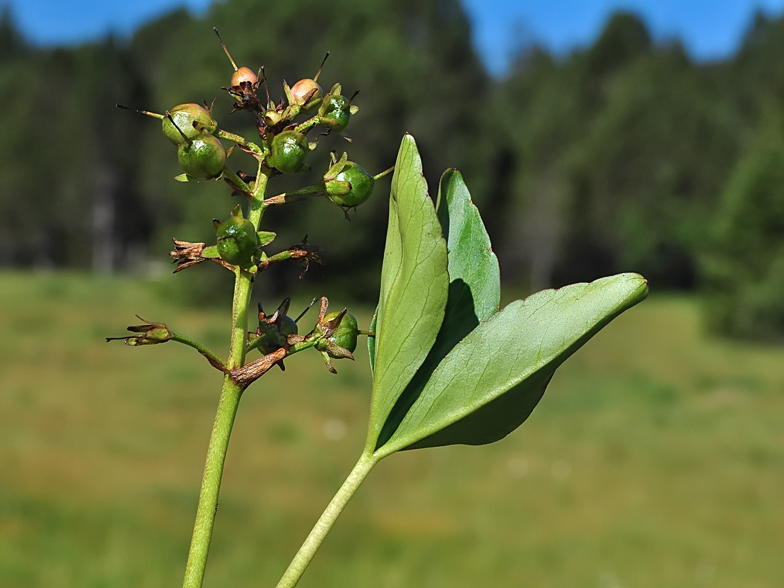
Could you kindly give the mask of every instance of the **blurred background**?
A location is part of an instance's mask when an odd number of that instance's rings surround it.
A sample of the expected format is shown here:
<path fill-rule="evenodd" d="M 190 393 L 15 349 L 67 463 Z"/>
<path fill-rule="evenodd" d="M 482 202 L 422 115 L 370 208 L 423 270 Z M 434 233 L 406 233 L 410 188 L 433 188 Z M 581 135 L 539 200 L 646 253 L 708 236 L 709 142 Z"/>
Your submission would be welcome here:
<path fill-rule="evenodd" d="M 214 101 L 220 126 L 252 137 L 256 131 L 223 90 L 232 70 L 211 29 L 217 26 L 239 65 L 265 66 L 274 100 L 282 96 L 281 82 L 314 76 L 326 50 L 332 50 L 319 82 L 326 88 L 338 81 L 361 109 L 347 130 L 353 145 L 331 135 L 310 158 L 313 174 L 275 179 L 273 193 L 315 182 L 326 168 L 328 150 L 345 151 L 373 174 L 392 165 L 403 132 L 416 136 L 432 195 L 445 168 L 458 167 L 483 215 L 501 264 L 505 302 L 541 289 L 624 271 L 642 272 L 651 285 L 651 298 L 619 319 L 561 368 L 526 426 L 492 447 L 416 451 L 392 457 L 371 475 L 308 570 L 300 586 L 543 587 L 779 586 L 784 527 L 784 164 L 784 2 L 531 2 L 428 0 L 262 2 L 258 0 L 111 3 L 18 0 L 0 4 L 0 103 L 3 113 L 0 180 L 0 586 L 161 587 L 180 583 L 220 378 L 196 353 L 170 346 L 132 350 L 102 342 L 142 316 L 202 340 L 222 355 L 231 286 L 229 273 L 207 263 L 171 277 L 167 254 L 173 238 L 211 242 L 213 217 L 226 218 L 235 203 L 223 183 L 179 184 L 176 156 L 154 120 L 115 108 L 115 103 L 160 112 L 184 102 Z M 329 375 L 316 355 L 291 358 L 286 373 L 271 373 L 245 394 L 228 460 L 206 586 L 273 585 L 361 450 L 370 389 L 365 351 L 353 362 L 337 362 L 338 376 Z M 267 212 L 262 228 L 279 232 L 274 246 L 287 247 L 304 237 L 326 249 L 324 268 L 273 267 L 257 285 L 256 298 L 272 308 L 288 294 L 299 308 L 323 293 L 367 323 L 377 296 L 390 180 L 384 180 L 348 224 L 341 210 L 318 199 Z M 252 167 L 249 157 L 236 152 L 228 162 L 236 169 Z"/>

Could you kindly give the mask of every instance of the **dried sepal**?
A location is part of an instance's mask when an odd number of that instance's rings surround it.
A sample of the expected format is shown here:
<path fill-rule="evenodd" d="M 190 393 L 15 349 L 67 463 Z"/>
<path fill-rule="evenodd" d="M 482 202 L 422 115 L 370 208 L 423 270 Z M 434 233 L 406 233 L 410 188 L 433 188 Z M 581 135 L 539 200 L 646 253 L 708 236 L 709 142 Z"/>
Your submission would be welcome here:
<path fill-rule="evenodd" d="M 326 353 L 331 357 L 337 359 L 342 359 L 346 358 L 349 359 L 354 360 L 354 357 L 351 351 L 340 346 L 333 342 L 328 340 L 327 343 L 327 349 Z"/>
<path fill-rule="evenodd" d="M 292 259 L 295 259 L 303 268 L 299 278 L 302 279 L 302 278 L 308 270 L 312 261 L 320 265 L 325 265 L 320 255 L 325 250 L 319 246 L 308 244 L 307 241 L 307 234 L 301 242 L 291 247 L 290 250 L 292 253 Z"/>
<path fill-rule="evenodd" d="M 149 322 L 138 315 L 135 315 L 145 324 L 128 326 L 126 330 L 137 334 L 124 337 L 107 337 L 105 341 L 119 340 L 123 340 L 127 346 L 137 346 L 158 344 L 167 342 L 173 337 L 172 333 L 164 323 Z"/>
<path fill-rule="evenodd" d="M 321 354 L 324 361 L 325 365 L 330 373 L 335 374 L 337 374 L 337 371 L 332 364 L 331 359 L 327 353 L 322 351 Z"/>
<path fill-rule="evenodd" d="M 208 259 L 229 270 L 234 272 L 234 266 L 224 261 L 219 255 L 216 246 L 207 246 L 203 243 L 191 243 L 173 238 L 174 250 L 170 251 L 169 255 L 177 265 L 174 273 L 181 271 Z"/>
<path fill-rule="evenodd" d="M 288 347 L 282 347 L 251 362 L 240 368 L 235 368 L 229 372 L 230 379 L 239 385 L 244 389 L 265 373 L 275 365 L 282 361 L 288 354 Z"/>
<path fill-rule="evenodd" d="M 177 268 L 173 271 L 176 273 L 194 265 L 198 264 L 207 259 L 201 255 L 206 247 L 205 243 L 192 243 L 172 238 L 174 245 L 174 249 L 169 252 L 169 256 L 173 258 L 173 262 L 177 264 Z"/>
<path fill-rule="evenodd" d="M 334 314 L 327 319 L 325 315 L 320 324 L 320 328 L 324 337 L 331 337 L 340 326 L 343 318 L 346 315 L 347 309 L 345 308 L 338 313 Z"/>

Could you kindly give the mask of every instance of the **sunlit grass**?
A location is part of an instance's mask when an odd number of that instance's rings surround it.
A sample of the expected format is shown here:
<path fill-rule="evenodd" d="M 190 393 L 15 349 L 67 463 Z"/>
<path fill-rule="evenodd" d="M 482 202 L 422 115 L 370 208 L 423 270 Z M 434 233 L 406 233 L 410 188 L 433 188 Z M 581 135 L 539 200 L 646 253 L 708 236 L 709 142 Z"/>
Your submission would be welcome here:
<path fill-rule="evenodd" d="M 569 587 L 772 587 L 780 585 L 780 554 L 784 538 L 784 350 L 707 339 L 700 331 L 695 302 L 685 299 L 653 297 L 615 321 L 559 370 L 541 404 L 523 427 L 495 446 L 409 451 L 382 461 L 353 500 L 300 583 L 303 588 L 370 586 L 382 588 Z M 200 339 L 223 356 L 226 311 L 181 309 L 158 298 L 158 287 L 126 278 L 2 273 L 0 283 L 0 587 L 171 587 L 181 583 L 205 451 L 221 378 L 195 351 L 172 344 L 135 349 L 103 342 L 135 322 L 134 312 Z M 329 375 L 316 352 L 290 357 L 285 374 L 276 369 L 246 391 L 229 452 L 205 586 L 273 586 L 326 503 L 356 460 L 363 444 L 369 396 L 369 375 L 363 346 L 355 362 L 337 361 L 338 376 Z M 360 324 L 367 324 L 368 312 L 359 310 Z"/>

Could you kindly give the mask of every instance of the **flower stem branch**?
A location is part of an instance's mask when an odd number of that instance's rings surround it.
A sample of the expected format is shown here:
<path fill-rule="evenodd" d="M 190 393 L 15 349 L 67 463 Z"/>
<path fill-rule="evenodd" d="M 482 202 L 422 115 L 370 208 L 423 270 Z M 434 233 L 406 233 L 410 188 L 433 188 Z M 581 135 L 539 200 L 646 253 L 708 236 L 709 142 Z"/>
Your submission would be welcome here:
<path fill-rule="evenodd" d="M 298 132 L 303 133 L 311 128 L 317 124 L 318 124 L 319 119 L 318 115 L 317 115 L 301 123 L 294 128 Z"/>
<path fill-rule="evenodd" d="M 264 201 L 265 206 L 273 206 L 286 204 L 305 199 L 312 196 L 324 196 L 326 193 L 322 184 L 318 184 L 298 190 L 284 193 L 268 198 Z"/>
<path fill-rule="evenodd" d="M 247 196 L 250 196 L 252 192 L 251 188 L 232 170 L 226 166 L 223 171 L 224 179 L 232 188 L 243 193 Z"/>
<path fill-rule="evenodd" d="M 219 139 L 223 139 L 231 141 L 252 152 L 256 156 L 261 157 L 263 153 L 262 149 L 254 143 L 247 140 L 242 136 L 223 130 L 217 130 L 215 134 Z"/>
<path fill-rule="evenodd" d="M 171 340 L 184 344 L 196 350 L 201 354 L 206 357 L 209 362 L 214 366 L 224 372 L 228 371 L 228 370 L 224 362 L 205 346 L 189 338 L 174 332 L 171 332 Z"/>

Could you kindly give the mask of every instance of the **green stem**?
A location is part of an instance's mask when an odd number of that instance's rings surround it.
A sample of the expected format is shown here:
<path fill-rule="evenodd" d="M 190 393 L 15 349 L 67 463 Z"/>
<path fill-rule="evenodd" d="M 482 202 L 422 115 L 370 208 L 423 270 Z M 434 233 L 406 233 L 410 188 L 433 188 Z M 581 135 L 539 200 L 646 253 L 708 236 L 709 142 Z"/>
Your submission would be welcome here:
<path fill-rule="evenodd" d="M 238 385 L 231 381 L 228 374 L 224 377 L 224 382 L 209 444 L 191 545 L 185 572 L 184 588 L 198 588 L 202 586 L 215 516 L 217 512 L 220 485 L 226 453 L 232 428 L 242 391 Z"/>
<path fill-rule="evenodd" d="M 317 124 L 319 119 L 319 115 L 316 115 L 306 121 L 305 121 L 296 126 L 295 130 L 302 133 L 308 130 Z"/>
<path fill-rule="evenodd" d="M 183 588 L 201 588 L 203 581 L 214 522 L 217 511 L 220 486 L 230 436 L 243 388 L 226 374 L 209 443 L 191 545 L 183 584 Z M 237 267 L 235 271 L 235 287 L 232 310 L 232 327 L 229 360 L 224 364 L 230 369 L 244 366 L 247 332 L 247 313 L 253 285 L 253 276 Z M 268 175 L 259 173 L 251 197 L 248 217 L 257 229 L 265 208 L 263 201 Z"/>
<path fill-rule="evenodd" d="M 323 196 L 326 194 L 323 182 L 315 185 L 306 187 L 295 191 L 286 192 L 266 199 L 264 202 L 265 206 L 273 206 L 285 204 L 296 201 L 305 199 L 311 196 Z"/>
<path fill-rule="evenodd" d="M 341 487 L 335 495 L 302 545 L 278 584 L 276 588 L 292 588 L 296 585 L 321 544 L 350 499 L 378 461 L 377 457 L 373 455 L 363 454 Z"/>
<path fill-rule="evenodd" d="M 249 209 L 248 218 L 253 224 L 256 230 L 258 231 L 260 221 L 263 214 L 267 207 L 264 201 L 264 196 L 269 178 L 272 172 L 269 168 L 265 168 L 261 159 L 258 164 L 257 178 L 254 185 L 254 189 L 249 204 Z"/>
<path fill-rule="evenodd" d="M 373 177 L 374 181 L 384 177 L 385 176 L 394 171 L 395 167 L 394 165 L 386 170 L 383 171 Z"/>
<path fill-rule="evenodd" d="M 318 339 L 314 338 L 307 341 L 305 341 L 292 345 L 289 350 L 287 356 L 290 356 L 294 354 L 313 347 L 318 343 Z M 263 342 L 263 338 L 259 338 L 259 339 L 248 345 L 246 350 L 246 354 L 255 349 L 259 347 Z"/>
<path fill-rule="evenodd" d="M 224 166 L 223 174 L 225 179 L 226 178 L 238 188 L 247 194 L 251 193 L 250 187 L 235 173 L 231 169 L 226 166 Z"/>
<path fill-rule="evenodd" d="M 261 156 L 263 153 L 262 149 L 256 144 L 246 140 L 244 137 L 221 129 L 218 129 L 215 134 L 218 138 L 228 140 L 238 144 L 252 152 L 257 156 Z"/>
<path fill-rule="evenodd" d="M 205 346 L 191 339 L 170 330 L 172 336 L 171 340 L 184 344 L 193 348 L 203 355 L 212 360 L 212 362 L 225 368 L 225 365 L 221 359 L 217 357 L 214 353 Z"/>
<path fill-rule="evenodd" d="M 292 259 L 301 259 L 307 256 L 307 251 L 293 249 L 283 251 L 268 257 L 258 266 L 258 272 L 260 273 L 267 270 L 270 265 Z"/>
<path fill-rule="evenodd" d="M 310 340 L 295 344 L 290 349 L 288 354 L 289 356 L 307 349 L 314 347 L 319 340 L 315 338 Z"/>

